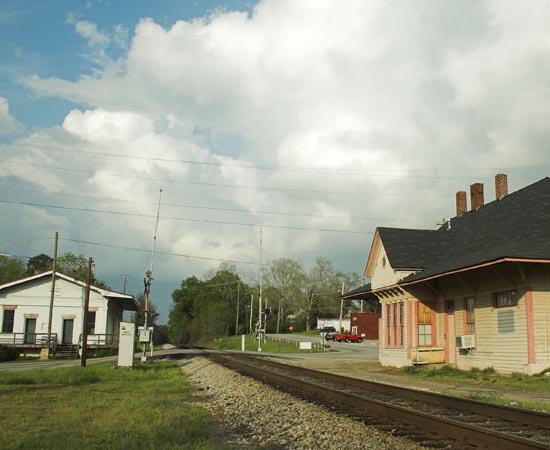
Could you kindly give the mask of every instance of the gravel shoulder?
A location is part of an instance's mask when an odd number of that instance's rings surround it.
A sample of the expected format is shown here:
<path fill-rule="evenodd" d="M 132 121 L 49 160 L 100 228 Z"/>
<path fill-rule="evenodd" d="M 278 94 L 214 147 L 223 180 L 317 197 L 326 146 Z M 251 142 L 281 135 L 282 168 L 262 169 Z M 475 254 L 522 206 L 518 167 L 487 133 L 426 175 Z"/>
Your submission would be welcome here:
<path fill-rule="evenodd" d="M 196 387 L 199 399 L 215 418 L 227 441 L 234 449 L 291 450 L 391 450 L 420 450 L 426 448 L 331 412 L 313 404 L 298 399 L 243 376 L 201 357 L 195 357 L 182 361 L 182 371 L 188 375 L 191 382 Z"/>

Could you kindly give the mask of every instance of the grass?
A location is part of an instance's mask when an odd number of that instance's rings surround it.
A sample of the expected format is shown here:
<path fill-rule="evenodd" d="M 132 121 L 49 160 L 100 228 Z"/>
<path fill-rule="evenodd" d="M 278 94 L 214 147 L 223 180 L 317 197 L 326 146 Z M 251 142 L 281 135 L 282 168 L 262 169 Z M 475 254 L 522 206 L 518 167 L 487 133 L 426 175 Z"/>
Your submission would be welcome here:
<path fill-rule="evenodd" d="M 288 353 L 311 352 L 322 352 L 322 350 L 300 350 L 297 345 L 276 342 L 267 340 L 269 341 L 262 343 L 262 351 L 272 353 Z M 242 346 L 242 336 L 232 336 L 230 337 L 225 337 L 219 338 L 212 342 L 205 344 L 206 347 L 221 350 L 241 350 Z M 258 351 L 258 343 L 249 335 L 245 335 L 245 351 Z"/>
<path fill-rule="evenodd" d="M 544 373 L 536 375 L 527 375 L 519 373 L 508 374 L 497 374 L 493 368 L 480 369 L 474 368 L 470 370 L 461 370 L 448 366 L 443 366 L 439 368 L 419 367 L 409 366 L 400 370 L 400 372 L 406 374 L 417 377 L 427 378 L 437 381 L 445 382 L 450 384 L 457 383 L 464 385 L 484 387 L 485 386 L 514 390 L 532 393 L 528 397 L 537 398 L 536 393 L 541 393 L 546 394 L 550 393 L 550 377 Z M 468 397 L 490 402 L 549 412 L 550 408 L 549 403 L 544 401 L 532 401 L 526 400 L 519 402 L 511 402 L 500 397 L 494 394 L 488 394 L 481 391 L 479 393 L 471 392 Z"/>
<path fill-rule="evenodd" d="M 544 373 L 537 375 L 527 375 L 519 373 L 514 373 L 509 375 L 503 374 L 499 374 L 492 368 L 464 370 L 460 370 L 450 366 L 443 366 L 439 368 L 410 366 L 402 369 L 402 372 L 410 375 L 444 381 L 460 380 L 469 382 L 471 384 L 486 384 L 510 387 L 545 392 L 550 392 L 550 378 Z"/>
<path fill-rule="evenodd" d="M 0 422 L 3 431 L 0 435 L 0 449 L 57 449 L 61 450 L 116 449 L 135 449 L 221 450 L 232 448 L 223 444 L 213 431 L 213 426 L 207 412 L 193 401 L 190 387 L 177 365 L 170 363 L 154 363 L 132 369 L 126 368 L 115 369 L 110 363 L 85 367 L 76 367 L 18 372 L 0 372 L 0 396 L 3 400 L 3 406 L 0 412 Z"/>

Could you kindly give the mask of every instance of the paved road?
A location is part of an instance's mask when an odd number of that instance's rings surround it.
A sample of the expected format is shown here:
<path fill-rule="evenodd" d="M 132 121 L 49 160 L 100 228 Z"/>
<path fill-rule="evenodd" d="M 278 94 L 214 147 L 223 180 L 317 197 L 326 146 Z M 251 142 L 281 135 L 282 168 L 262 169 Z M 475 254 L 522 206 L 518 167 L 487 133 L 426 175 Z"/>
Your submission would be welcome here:
<path fill-rule="evenodd" d="M 324 353 L 309 353 L 305 352 L 293 354 L 285 352 L 284 357 L 295 358 L 310 358 L 317 359 L 321 358 L 340 359 L 360 359 L 365 360 L 378 361 L 378 341 L 372 340 L 367 340 L 360 343 L 343 343 L 331 341 L 326 342 L 332 351 Z M 278 339 L 289 339 L 304 342 L 315 342 L 322 343 L 322 338 L 319 336 L 305 336 L 297 334 L 269 334 L 266 336 Z M 276 354 L 282 357 L 283 354 Z"/>
<path fill-rule="evenodd" d="M 4 362 L 0 363 L 0 370 L 21 371 L 27 370 L 44 369 L 60 367 L 80 366 L 81 362 L 80 359 L 71 359 L 69 360 L 54 360 L 42 361 L 38 360 L 34 361 Z M 107 362 L 112 362 L 116 363 L 118 360 L 118 356 L 107 356 L 109 357 L 95 358 L 87 358 L 87 365 L 92 365 Z M 175 349 L 154 351 L 154 357 L 158 358 L 166 354 L 185 353 L 191 353 L 195 350 L 182 350 L 173 348 Z M 140 358 L 143 354 L 140 352 L 135 354 L 135 358 Z M 150 353 L 148 352 L 146 357 L 150 358 Z"/>

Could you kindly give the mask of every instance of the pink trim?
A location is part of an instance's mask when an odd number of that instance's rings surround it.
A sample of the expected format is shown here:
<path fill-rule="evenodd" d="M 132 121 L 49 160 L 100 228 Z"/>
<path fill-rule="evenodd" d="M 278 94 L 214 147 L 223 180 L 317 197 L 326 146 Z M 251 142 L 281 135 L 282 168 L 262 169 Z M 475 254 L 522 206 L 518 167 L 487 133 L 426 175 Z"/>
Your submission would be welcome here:
<path fill-rule="evenodd" d="M 527 341 L 528 363 L 532 364 L 536 362 L 535 345 L 534 320 L 534 312 L 532 292 L 530 289 L 525 294 L 526 319 L 527 331 Z"/>
<path fill-rule="evenodd" d="M 437 319 L 437 315 L 436 311 L 437 303 L 435 302 L 431 302 L 429 303 L 431 310 L 432 332 L 432 346 L 437 346 L 438 344 L 438 332 Z"/>
<path fill-rule="evenodd" d="M 407 358 L 411 360 L 412 354 L 412 348 L 413 344 L 412 340 L 413 336 L 413 330 L 415 326 L 413 322 L 413 314 L 416 307 L 416 301 L 408 301 L 407 304 L 407 323 L 408 321 L 407 328 Z"/>

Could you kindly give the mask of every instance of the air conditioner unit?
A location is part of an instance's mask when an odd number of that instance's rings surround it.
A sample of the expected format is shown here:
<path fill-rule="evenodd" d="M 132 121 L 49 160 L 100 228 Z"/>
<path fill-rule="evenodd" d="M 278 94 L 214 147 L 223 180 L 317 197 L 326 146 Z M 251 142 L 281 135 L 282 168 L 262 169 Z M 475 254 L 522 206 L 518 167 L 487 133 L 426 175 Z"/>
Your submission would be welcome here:
<path fill-rule="evenodd" d="M 470 349 L 475 347 L 475 335 L 464 335 L 460 336 L 456 336 L 456 347 L 460 349 Z"/>

